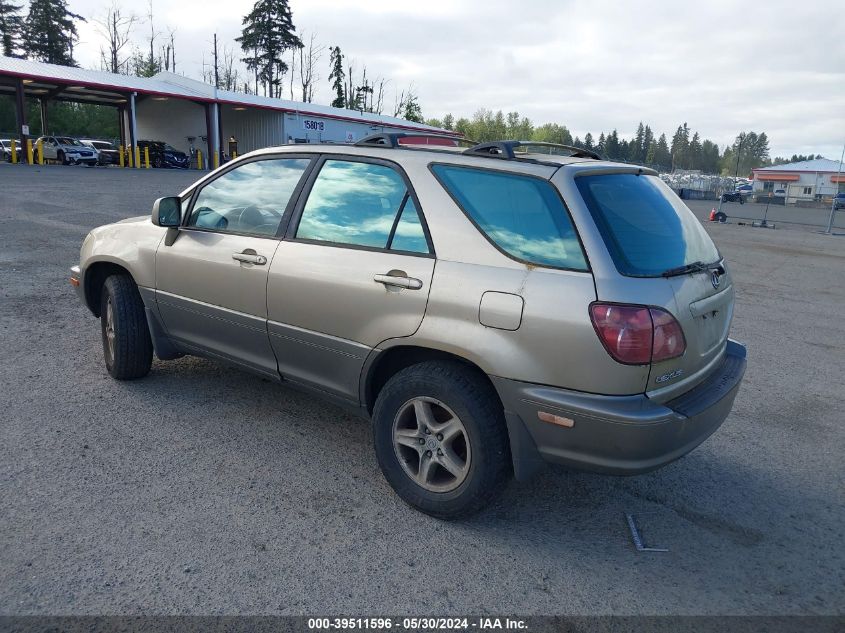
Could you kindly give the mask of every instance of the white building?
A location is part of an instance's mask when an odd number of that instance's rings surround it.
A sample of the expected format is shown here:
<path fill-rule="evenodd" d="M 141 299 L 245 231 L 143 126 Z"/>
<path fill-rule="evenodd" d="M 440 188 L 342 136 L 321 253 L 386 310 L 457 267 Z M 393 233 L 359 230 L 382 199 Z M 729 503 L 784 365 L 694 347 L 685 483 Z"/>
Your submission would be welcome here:
<path fill-rule="evenodd" d="M 235 136 L 238 154 L 265 147 L 293 143 L 353 143 L 368 135 L 381 132 L 398 132 L 446 135 L 457 139 L 458 133 L 383 115 L 221 90 L 207 84 L 168 72 L 161 72 L 150 79 L 0 56 L 0 93 L 13 97 L 16 107 L 18 137 L 22 142 L 30 135 L 24 99 L 38 99 L 41 104 L 41 129 L 48 133 L 63 133 L 49 128 L 46 104 L 51 101 L 65 101 L 114 107 L 120 130 L 121 144 L 134 147 L 138 140 L 162 141 L 186 152 L 193 147 L 200 150 L 208 157 L 228 153 L 228 140 Z"/>
<path fill-rule="evenodd" d="M 799 162 L 753 169 L 753 193 L 763 195 L 784 190 L 786 205 L 801 201 L 811 201 L 831 197 L 839 192 L 845 192 L 845 169 L 840 174 L 840 164 L 839 160 L 820 159 Z"/>

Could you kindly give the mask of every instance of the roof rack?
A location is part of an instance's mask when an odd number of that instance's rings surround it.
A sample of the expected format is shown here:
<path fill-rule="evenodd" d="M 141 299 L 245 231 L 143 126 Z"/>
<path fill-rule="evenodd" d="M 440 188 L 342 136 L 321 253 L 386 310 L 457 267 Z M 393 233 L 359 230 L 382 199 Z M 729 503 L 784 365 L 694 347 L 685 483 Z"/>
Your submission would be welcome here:
<path fill-rule="evenodd" d="M 457 147 L 460 142 L 470 142 L 464 139 L 444 134 L 428 133 L 407 133 L 403 132 L 395 133 L 377 133 L 369 135 L 356 142 L 354 146 L 383 146 L 395 149 L 401 147 L 400 139 L 404 138 L 437 139 L 453 141 Z"/>
<path fill-rule="evenodd" d="M 514 150 L 519 147 L 529 147 L 534 146 L 568 150 L 571 157 L 588 158 L 601 160 L 601 156 L 591 150 L 568 145 L 544 142 L 508 140 L 509 141 L 497 141 L 481 143 L 470 148 L 464 151 L 463 154 L 497 158 L 505 160 L 514 160 L 520 158 Z"/>

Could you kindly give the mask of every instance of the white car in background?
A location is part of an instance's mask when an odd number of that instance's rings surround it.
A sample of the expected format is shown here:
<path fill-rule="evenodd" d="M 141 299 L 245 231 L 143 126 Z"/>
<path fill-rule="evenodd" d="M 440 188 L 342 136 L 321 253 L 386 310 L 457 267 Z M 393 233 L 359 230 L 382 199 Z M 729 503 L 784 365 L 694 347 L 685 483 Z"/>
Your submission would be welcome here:
<path fill-rule="evenodd" d="M 12 140 L 8 139 L 0 139 L 0 160 L 11 161 L 11 156 Z M 22 159 L 22 151 L 20 141 L 16 140 L 14 142 L 19 162 Z"/>
<path fill-rule="evenodd" d="M 41 136 L 33 144 L 35 160 L 38 161 L 38 146 L 40 141 L 43 148 L 43 159 L 55 160 L 65 165 L 74 164 L 84 164 L 90 167 L 96 166 L 99 161 L 99 155 L 97 149 L 85 145 L 76 139 L 64 136 Z"/>

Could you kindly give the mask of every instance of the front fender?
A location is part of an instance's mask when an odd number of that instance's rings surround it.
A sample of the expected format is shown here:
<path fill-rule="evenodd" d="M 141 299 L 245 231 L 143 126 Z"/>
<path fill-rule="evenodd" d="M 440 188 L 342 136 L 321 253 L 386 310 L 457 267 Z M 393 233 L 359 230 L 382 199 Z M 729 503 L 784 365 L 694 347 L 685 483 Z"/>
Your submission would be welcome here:
<path fill-rule="evenodd" d="M 158 246 L 166 233 L 166 228 L 156 226 L 146 217 L 142 220 L 126 221 L 99 227 L 91 231 L 83 243 L 80 254 L 80 267 L 83 277 L 96 263 L 103 262 L 115 264 L 124 268 L 129 272 L 138 286 L 155 288 L 155 256 Z"/>

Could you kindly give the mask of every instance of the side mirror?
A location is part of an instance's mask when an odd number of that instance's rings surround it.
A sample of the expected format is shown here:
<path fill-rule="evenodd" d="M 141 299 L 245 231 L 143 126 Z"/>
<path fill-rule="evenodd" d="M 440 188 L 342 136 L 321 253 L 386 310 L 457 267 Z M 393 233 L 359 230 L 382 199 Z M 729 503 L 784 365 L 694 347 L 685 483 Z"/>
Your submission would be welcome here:
<path fill-rule="evenodd" d="M 164 197 L 156 200 L 153 205 L 152 210 L 152 223 L 155 225 L 170 228 L 174 228 L 179 226 L 181 222 L 181 199 L 178 197 Z"/>

